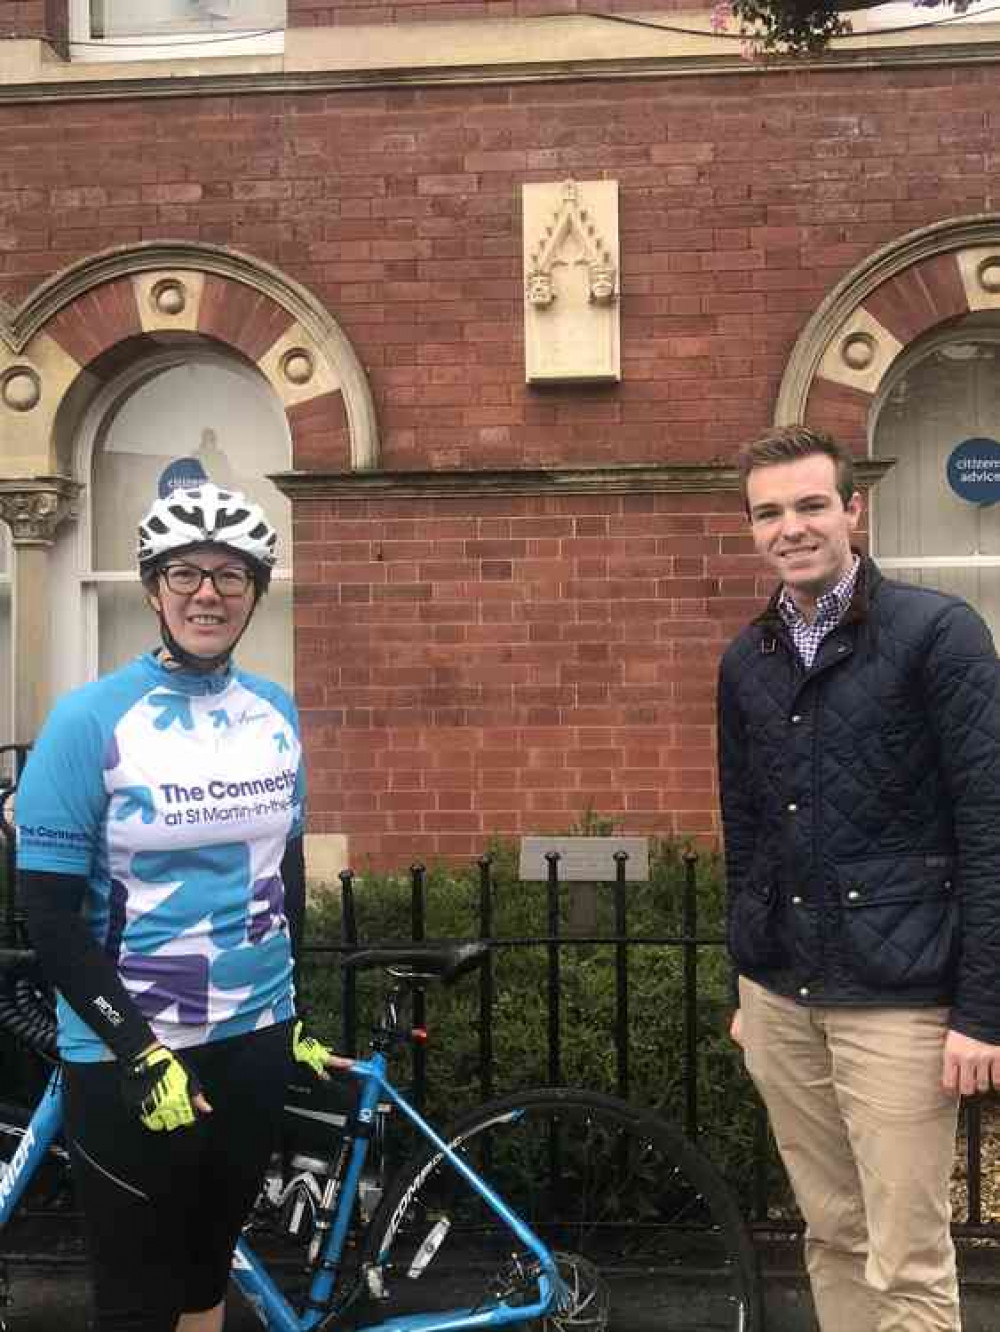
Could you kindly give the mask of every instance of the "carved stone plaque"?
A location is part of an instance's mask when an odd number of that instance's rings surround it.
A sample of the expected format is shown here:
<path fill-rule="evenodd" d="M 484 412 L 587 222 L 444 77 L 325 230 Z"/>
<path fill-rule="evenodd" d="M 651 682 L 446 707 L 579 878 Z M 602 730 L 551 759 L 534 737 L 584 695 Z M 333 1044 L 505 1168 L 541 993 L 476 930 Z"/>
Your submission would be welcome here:
<path fill-rule="evenodd" d="M 550 184 L 523 185 L 523 241 L 526 378 L 529 383 L 572 381 L 616 381 L 620 379 L 618 189 L 616 181 L 566 181 Z"/>

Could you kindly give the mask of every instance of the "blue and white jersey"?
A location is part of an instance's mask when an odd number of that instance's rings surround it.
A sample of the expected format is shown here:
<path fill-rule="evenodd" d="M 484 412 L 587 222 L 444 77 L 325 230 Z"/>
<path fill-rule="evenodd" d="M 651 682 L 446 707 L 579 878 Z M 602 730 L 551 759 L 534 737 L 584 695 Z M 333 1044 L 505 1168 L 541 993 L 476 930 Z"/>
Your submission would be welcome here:
<path fill-rule="evenodd" d="M 304 779 L 298 717 L 292 700 L 280 686 L 234 669 L 208 677 L 166 668 L 151 653 L 59 700 L 34 746 L 17 791 L 18 867 L 86 877 L 88 885 L 82 912 L 95 937 L 116 964 L 130 994 L 163 1044 L 176 1049 L 241 1033 L 293 1016 L 292 962 L 280 867 L 288 838 L 303 832 Z M 65 1059 L 91 1061 L 110 1057 L 106 1046 L 59 996 L 59 1044 Z"/>

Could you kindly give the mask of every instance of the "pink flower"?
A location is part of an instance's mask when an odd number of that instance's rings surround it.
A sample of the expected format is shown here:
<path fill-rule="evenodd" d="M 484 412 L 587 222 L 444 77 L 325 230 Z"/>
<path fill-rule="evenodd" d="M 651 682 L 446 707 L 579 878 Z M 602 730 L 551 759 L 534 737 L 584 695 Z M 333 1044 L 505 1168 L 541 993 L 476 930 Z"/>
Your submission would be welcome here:
<path fill-rule="evenodd" d="M 730 0 L 717 0 L 710 12 L 710 25 L 713 32 L 724 32 L 732 15 L 732 8 Z"/>

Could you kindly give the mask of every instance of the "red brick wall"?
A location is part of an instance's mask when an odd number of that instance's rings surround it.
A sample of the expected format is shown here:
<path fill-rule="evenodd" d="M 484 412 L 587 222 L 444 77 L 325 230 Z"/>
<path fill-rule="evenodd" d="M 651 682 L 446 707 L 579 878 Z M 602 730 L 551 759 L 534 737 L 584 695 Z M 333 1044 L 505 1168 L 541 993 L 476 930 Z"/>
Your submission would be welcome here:
<path fill-rule="evenodd" d="M 0 0 L 0 38 L 43 38 L 56 43 L 64 41 L 68 32 L 68 0 Z"/>
<path fill-rule="evenodd" d="M 46 0 L 0 0 L 0 37 L 37 37 L 46 33 Z"/>
<path fill-rule="evenodd" d="M 637 832 L 715 834 L 716 824 L 712 735 L 715 665 L 721 644 L 745 621 L 763 590 L 736 496 L 657 495 L 653 496 L 579 496 L 301 503 L 296 526 L 296 619 L 299 631 L 297 694 L 310 731 L 311 816 L 326 829 L 350 828 L 352 856 L 403 864 L 414 855 L 471 855 L 483 851 L 490 835 L 565 830 L 589 807 Z"/>
<path fill-rule="evenodd" d="M 0 107 L 0 292 L 13 303 L 63 266 L 106 247 L 168 237 L 229 244 L 281 267 L 325 302 L 349 335 L 372 379 L 387 467 L 476 467 L 731 457 L 736 441 L 768 420 L 788 353 L 807 318 L 846 271 L 884 244 L 922 223 L 992 209 L 1000 183 L 1000 67 L 965 68 L 342 93 L 30 105 Z M 523 382 L 520 186 L 524 180 L 557 180 L 571 173 L 582 179 L 612 176 L 620 183 L 623 383 L 613 387 L 528 389 Z"/>
<path fill-rule="evenodd" d="M 934 68 L 260 96 L 0 106 L 0 295 L 13 304 L 63 266 L 109 246 L 180 237 L 234 246 L 282 268 L 323 300 L 348 334 L 371 378 L 387 468 L 730 459 L 739 442 L 768 423 L 791 344 L 819 303 L 853 265 L 915 226 L 994 208 L 1000 185 L 1000 68 L 984 65 Z M 390 859 L 479 848 L 491 831 L 565 827 L 586 804 L 625 815 L 626 827 L 707 831 L 712 827 L 710 693 L 714 659 L 725 636 L 752 609 L 753 574 L 740 555 L 733 497 L 532 501 L 301 504 L 297 550 L 298 673 L 314 780 L 313 827 L 350 833 L 355 852 Z M 619 387 L 527 389 L 523 382 L 519 184 L 568 176 L 620 181 L 623 381 Z M 309 465 L 342 465 L 343 420 L 331 421 L 328 455 L 312 429 Z"/>

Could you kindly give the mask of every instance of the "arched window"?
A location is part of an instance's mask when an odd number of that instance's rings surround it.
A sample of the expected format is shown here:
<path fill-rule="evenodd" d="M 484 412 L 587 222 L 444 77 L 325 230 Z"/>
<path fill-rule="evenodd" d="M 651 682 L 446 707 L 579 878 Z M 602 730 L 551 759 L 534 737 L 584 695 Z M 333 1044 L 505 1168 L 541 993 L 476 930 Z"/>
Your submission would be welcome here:
<path fill-rule="evenodd" d="M 168 464 L 179 457 L 196 457 L 212 481 L 240 489 L 263 504 L 279 533 L 280 562 L 269 593 L 237 651 L 239 664 L 292 687 L 291 539 L 290 504 L 265 477 L 290 466 L 291 446 L 286 416 L 270 385 L 255 367 L 210 348 L 185 346 L 147 356 L 100 389 L 85 415 L 77 438 L 76 473 L 85 483 L 79 524 L 57 543 L 55 582 L 76 603 L 54 620 L 53 684 L 56 692 L 104 673 L 158 642 L 158 630 L 135 573 L 136 525 L 156 494 L 159 477 Z"/>
<path fill-rule="evenodd" d="M 967 439 L 986 438 L 1000 441 L 1000 325 L 975 315 L 959 326 L 938 334 L 907 352 L 883 389 L 876 405 L 873 452 L 876 457 L 897 459 L 896 464 L 878 484 L 872 499 L 872 550 L 881 567 L 900 579 L 940 589 L 963 597 L 981 612 L 1000 643 L 1000 505 L 985 506 L 964 501 L 951 488 L 947 479 L 947 460 L 953 449 Z"/>

